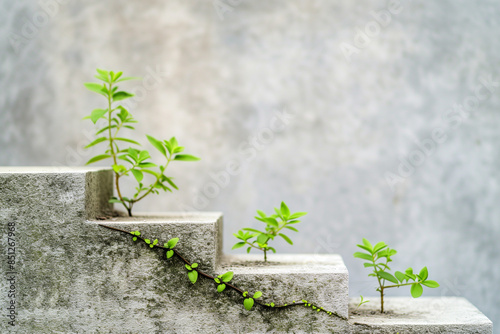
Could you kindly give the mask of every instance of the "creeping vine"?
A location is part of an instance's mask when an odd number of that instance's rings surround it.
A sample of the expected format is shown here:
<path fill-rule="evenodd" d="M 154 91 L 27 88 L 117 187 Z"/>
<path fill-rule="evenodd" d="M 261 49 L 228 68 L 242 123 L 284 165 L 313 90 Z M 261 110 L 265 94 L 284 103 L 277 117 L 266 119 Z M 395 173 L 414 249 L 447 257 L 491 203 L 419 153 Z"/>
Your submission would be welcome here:
<path fill-rule="evenodd" d="M 274 302 L 266 303 L 257 299 L 262 296 L 262 292 L 257 291 L 251 296 L 248 291 L 241 289 L 230 283 L 233 277 L 233 272 L 230 271 L 217 276 L 213 276 L 205 272 L 200 269 L 198 263 L 192 263 L 185 258 L 180 252 L 174 248 L 179 240 L 178 238 L 172 238 L 162 246 L 159 244 L 158 239 L 152 240 L 142 237 L 140 231 L 128 231 L 105 225 L 99 224 L 99 226 L 130 235 L 131 235 L 134 241 L 141 240 L 150 246 L 150 248 L 158 248 L 166 250 L 165 256 L 167 260 L 176 255 L 183 263 L 188 272 L 189 279 L 194 285 L 200 277 L 213 281 L 219 293 L 223 292 L 227 288 L 232 289 L 243 297 L 243 303 L 245 308 L 250 311 L 255 304 L 265 308 L 274 308 L 279 309 L 297 306 L 303 306 L 311 308 L 314 312 L 324 312 L 329 315 L 337 317 L 344 320 L 348 319 L 335 312 L 329 311 L 306 300 L 296 301 L 279 305 L 275 304 Z"/>

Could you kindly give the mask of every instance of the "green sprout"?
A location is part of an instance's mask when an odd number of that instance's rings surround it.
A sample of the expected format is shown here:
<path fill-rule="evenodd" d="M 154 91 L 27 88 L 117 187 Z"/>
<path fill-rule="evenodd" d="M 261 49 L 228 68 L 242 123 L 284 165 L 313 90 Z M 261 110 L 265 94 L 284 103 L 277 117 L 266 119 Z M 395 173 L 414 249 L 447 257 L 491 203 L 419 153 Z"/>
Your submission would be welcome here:
<path fill-rule="evenodd" d="M 248 253 L 254 248 L 264 252 L 264 261 L 267 262 L 267 252 L 271 251 L 276 254 L 275 248 L 269 246 L 269 242 L 277 236 L 279 236 L 292 246 L 293 244 L 292 240 L 286 235 L 279 232 L 284 229 L 288 229 L 295 232 L 299 232 L 296 228 L 289 225 L 300 223 L 297 219 L 307 214 L 306 212 L 299 212 L 291 214 L 289 209 L 283 201 L 279 209 L 275 208 L 275 214 L 268 216 L 263 212 L 257 209 L 258 216 L 254 217 L 258 220 L 266 224 L 265 232 L 251 228 L 244 228 L 233 234 L 237 239 L 242 240 L 234 245 L 232 249 L 237 249 L 248 245 L 247 252 Z"/>
<path fill-rule="evenodd" d="M 136 148 L 142 145 L 136 141 L 119 135 L 120 130 L 127 129 L 132 130 L 136 129 L 130 124 L 137 123 L 128 110 L 122 105 L 120 101 L 133 97 L 134 95 L 125 91 L 119 90 L 118 83 L 124 81 L 138 79 L 133 77 L 122 77 L 122 72 L 116 72 L 97 69 L 96 77 L 102 83 L 84 83 L 87 89 L 103 96 L 106 100 L 106 109 L 95 109 L 85 119 L 90 119 L 95 125 L 100 118 L 105 120 L 104 126 L 96 131 L 97 138 L 84 148 L 89 148 L 102 143 L 106 143 L 106 148 L 104 152 L 91 158 L 86 164 L 94 163 L 106 159 L 112 159 L 112 168 L 114 172 L 117 197 L 112 197 L 108 202 L 122 204 L 132 217 L 132 206 L 150 194 L 159 194 L 159 190 L 172 192 L 172 188 L 178 189 L 172 178 L 165 175 L 165 171 L 171 161 L 196 161 L 201 159 L 191 155 L 181 154 L 185 148 L 180 146 L 175 137 L 162 141 L 146 134 L 149 142 L 162 154 L 166 161 L 158 165 L 150 161 L 149 151 Z M 122 177 L 131 175 L 131 173 L 137 182 L 136 193 L 130 198 L 122 195 L 119 182 Z M 145 183 L 145 174 L 150 174 L 151 181 Z M 130 147 L 123 147 L 124 143 Z"/>
<path fill-rule="evenodd" d="M 356 313 L 360 306 L 362 306 L 364 304 L 369 302 L 369 300 L 364 300 L 364 298 L 361 294 L 360 296 L 360 301 L 356 308 L 353 312 L 354 313 Z"/>
<path fill-rule="evenodd" d="M 354 257 L 366 260 L 364 264 L 364 268 L 372 268 L 372 272 L 368 276 L 377 278 L 379 287 L 375 290 L 379 291 L 381 299 L 381 313 L 384 313 L 384 290 L 390 288 L 398 288 L 402 286 L 411 286 L 410 290 L 412 297 L 417 298 L 421 296 L 423 292 L 423 286 L 431 288 L 436 288 L 440 286 L 436 281 L 428 280 L 428 271 L 427 267 L 422 268 L 419 274 L 414 274 L 412 268 L 408 268 L 405 272 L 396 271 L 394 275 L 388 272 L 391 268 L 387 265 L 392 261 L 391 257 L 397 253 L 397 251 L 388 247 L 384 242 L 380 242 L 373 246 L 367 239 L 363 238 L 363 244 L 356 245 L 365 252 L 355 252 Z M 387 282 L 390 282 L 394 284 L 385 285 Z"/>

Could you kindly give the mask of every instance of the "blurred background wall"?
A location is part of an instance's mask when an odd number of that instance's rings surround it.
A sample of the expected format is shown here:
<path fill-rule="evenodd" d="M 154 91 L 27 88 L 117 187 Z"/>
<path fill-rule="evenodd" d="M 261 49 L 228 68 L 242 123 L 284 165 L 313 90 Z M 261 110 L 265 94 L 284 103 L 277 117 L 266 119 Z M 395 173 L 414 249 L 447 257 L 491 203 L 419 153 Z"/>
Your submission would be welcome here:
<path fill-rule="evenodd" d="M 293 237 L 295 247 L 279 241 L 280 252 L 340 253 L 349 267 L 351 295 L 375 295 L 374 285 L 360 261 L 351 256 L 363 236 L 374 242 L 383 240 L 399 251 L 393 269 L 428 266 L 431 278 L 442 283 L 439 289 L 425 289 L 424 295 L 466 297 L 495 322 L 500 321 L 500 205 L 500 154 L 500 114 L 500 1 L 331 1 L 323 0 L 263 1 L 253 0 L 87 1 L 53 0 L 39 1 L 0 1 L 0 165 L 82 165 L 100 149 L 83 150 L 94 130 L 94 125 L 81 119 L 94 108 L 103 107 L 103 99 L 83 88 L 83 82 L 92 81 L 96 66 L 145 78 L 122 85 L 138 95 L 128 103 L 139 124 L 132 136 L 153 151 L 144 134 L 166 139 L 175 135 L 188 152 L 202 157 L 202 162 L 172 164 L 169 174 L 175 177 L 181 191 L 152 198 L 136 206 L 137 211 L 201 210 L 225 212 L 224 248 L 228 253 L 235 240 L 232 233 L 245 226 L 260 227 L 253 218 L 256 208 L 269 212 L 284 199 L 293 211 L 309 211 Z M 389 295 L 410 295 L 403 287 Z"/>

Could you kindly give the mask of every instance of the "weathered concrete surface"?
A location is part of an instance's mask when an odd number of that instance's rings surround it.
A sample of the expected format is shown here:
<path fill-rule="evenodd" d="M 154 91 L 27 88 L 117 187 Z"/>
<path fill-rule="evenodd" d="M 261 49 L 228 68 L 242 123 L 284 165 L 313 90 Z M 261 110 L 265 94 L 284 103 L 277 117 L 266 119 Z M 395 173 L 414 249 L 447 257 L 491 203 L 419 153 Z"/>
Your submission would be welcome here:
<path fill-rule="evenodd" d="M 143 243 L 133 242 L 131 236 L 100 227 L 99 223 L 131 230 L 139 229 L 149 239 L 159 238 L 162 244 L 175 235 L 181 237 L 178 247 L 190 261 L 200 261 L 200 267 L 212 274 L 216 273 L 209 267 L 216 267 L 221 242 L 219 233 L 222 222 L 219 214 L 195 214 L 158 216 L 96 220 L 87 217 L 105 216 L 108 212 L 98 210 L 103 207 L 108 210 L 107 197 L 112 193 L 111 171 L 88 171 L 88 169 L 41 170 L 29 169 L 4 169 L 0 172 L 2 249 L 7 249 L 7 223 L 15 223 L 16 243 L 15 282 L 16 326 L 9 326 L 6 317 L 0 321 L 0 332 L 33 333 L 178 333 L 305 332 L 339 332 L 348 331 L 347 321 L 299 306 L 283 310 L 271 310 L 256 306 L 253 311 L 246 311 L 239 296 L 230 289 L 218 294 L 213 281 L 202 279 L 193 287 L 182 264 L 176 257 L 166 262 L 164 252 L 157 249 L 153 250 Z M 253 274 L 234 264 L 237 274 L 233 282 L 244 289 L 249 282 L 248 290 L 258 289 L 263 292 L 263 299 L 292 297 L 301 293 L 313 302 L 319 287 L 328 295 L 328 286 L 317 286 L 311 283 L 311 277 L 324 284 L 324 269 L 318 275 L 310 268 L 325 268 L 324 260 L 311 259 L 302 269 L 296 262 L 293 277 L 285 278 L 281 265 L 273 262 L 265 269 L 258 267 L 263 281 L 258 285 Z M 2 311 L 9 302 L 6 292 L 9 286 L 3 278 L 0 283 Z M 346 274 L 346 270 L 338 257 L 332 257 L 336 262 L 329 267 Z M 6 259 L 1 258 L 1 277 L 10 271 Z M 206 265 L 199 260 L 209 256 L 207 249 L 213 252 Z M 344 281 L 341 296 L 347 296 L 347 286 Z"/>
<path fill-rule="evenodd" d="M 142 234 L 147 235 L 156 240 L 156 238 L 165 242 L 171 238 L 178 237 L 180 240 L 176 247 L 180 251 L 184 254 L 189 255 L 192 261 L 200 263 L 204 270 L 208 270 L 214 272 L 219 265 L 222 254 L 222 226 L 223 218 L 221 213 L 195 213 L 158 213 L 154 214 L 148 213 L 134 213 L 135 217 L 118 217 L 96 222 L 105 225 L 130 231 L 140 230 Z"/>
<path fill-rule="evenodd" d="M 260 289 L 268 291 L 265 297 L 276 303 L 283 304 L 304 299 L 320 306 L 331 312 L 335 312 L 344 317 L 348 318 L 348 286 L 349 278 L 347 269 L 339 255 L 293 254 L 278 255 L 272 254 L 268 256 L 268 263 L 263 263 L 263 254 L 255 255 L 224 255 L 222 271 L 233 271 L 235 282 L 253 291 Z M 267 302 L 266 298 L 262 299 Z"/>
<path fill-rule="evenodd" d="M 370 302 L 361 306 L 355 315 L 351 314 L 349 321 L 352 327 L 352 333 L 422 333 L 438 333 L 463 334 L 468 333 L 489 334 L 493 333 L 493 326 L 491 321 L 474 306 L 464 298 L 456 297 L 422 297 L 415 299 L 411 297 L 386 297 L 384 303 L 386 314 L 379 314 L 380 302 L 378 297 L 367 298 Z M 359 302 L 359 298 L 352 298 L 350 304 L 350 312 L 354 310 Z"/>
<path fill-rule="evenodd" d="M 342 315 L 347 315 L 348 271 L 338 255 L 269 255 L 269 263 L 258 262 L 263 255 L 233 256 L 220 256 L 222 219 L 220 213 L 174 214 L 150 214 L 133 218 L 123 217 L 100 220 L 94 218 L 108 215 L 112 207 L 106 202 L 112 191 L 112 171 L 77 168 L 0 168 L 0 220 L 2 231 L 0 243 L 3 249 L 8 250 L 8 223 L 15 224 L 15 268 L 10 268 L 5 257 L 1 257 L 0 304 L 3 317 L 0 322 L 0 332 L 29 333 L 332 333 L 368 332 L 384 333 L 401 328 L 412 333 L 437 331 L 491 333 L 491 323 L 473 307 L 461 299 L 429 299 L 412 300 L 408 303 L 389 298 L 386 308 L 397 310 L 394 317 L 383 323 L 374 315 L 345 320 L 300 306 L 277 310 L 255 306 L 252 311 L 245 311 L 240 296 L 230 289 L 218 294 L 213 281 L 201 278 L 193 287 L 181 262 L 177 257 L 166 261 L 163 251 L 132 240 L 132 236 L 102 228 L 99 223 L 128 230 L 141 230 L 143 236 L 165 242 L 172 237 L 180 237 L 178 248 L 189 261 L 199 261 L 201 268 L 211 274 L 219 274 L 231 269 L 235 273 L 233 283 L 244 290 L 263 292 L 262 301 L 278 303 L 304 299 Z M 16 307 L 15 326 L 9 326 L 5 311 L 10 300 L 14 300 Z M 9 271 L 14 271 L 15 298 L 10 298 L 6 293 L 12 283 L 4 279 Z"/>
<path fill-rule="evenodd" d="M 71 218 L 75 214 L 81 218 L 94 218 L 100 215 L 109 214 L 112 210 L 112 205 L 107 202 L 113 192 L 112 172 L 101 168 L 77 167 L 0 167 L 0 209 L 3 213 L 15 211 L 15 215 L 27 218 L 40 219 L 36 217 L 43 217 L 47 220 L 60 220 L 64 218 Z"/>

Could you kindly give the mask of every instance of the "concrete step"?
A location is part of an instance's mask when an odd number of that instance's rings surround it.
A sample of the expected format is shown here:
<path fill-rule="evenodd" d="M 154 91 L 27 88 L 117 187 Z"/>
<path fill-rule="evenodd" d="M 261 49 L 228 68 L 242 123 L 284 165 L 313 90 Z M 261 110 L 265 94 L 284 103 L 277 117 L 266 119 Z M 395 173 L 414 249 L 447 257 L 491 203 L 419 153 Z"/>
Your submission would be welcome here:
<path fill-rule="evenodd" d="M 176 237 L 180 239 L 176 249 L 199 263 L 206 270 L 213 272 L 220 266 L 222 251 L 222 230 L 223 218 L 221 213 L 213 212 L 203 212 L 177 213 L 134 213 L 134 217 L 117 217 L 108 219 L 104 221 L 94 221 L 94 223 L 101 224 L 129 231 L 134 231 L 139 230 L 142 234 L 165 243 L 170 239 Z M 127 238 L 122 236 L 123 240 L 130 242 Z"/>
<path fill-rule="evenodd" d="M 102 228 L 99 223 L 125 230 L 138 230 L 151 239 L 159 238 L 161 244 L 173 237 L 180 237 L 177 249 L 191 261 L 200 262 L 200 268 L 210 274 L 219 274 L 230 268 L 235 270 L 234 283 L 252 292 L 258 289 L 264 293 L 262 300 L 279 302 L 291 299 L 306 298 L 329 311 L 347 315 L 347 271 L 338 256 L 319 258 L 271 257 L 269 265 L 250 267 L 254 260 L 250 257 L 229 257 L 221 263 L 221 240 L 222 214 L 210 213 L 144 215 L 131 218 L 123 217 L 99 220 L 93 218 L 109 216 L 112 207 L 106 202 L 112 193 L 112 171 L 76 168 L 0 168 L 0 221 L 5 228 L 2 233 L 1 248 L 8 249 L 8 227 L 12 225 L 15 235 L 15 260 L 11 267 L 6 259 L 1 262 L 2 276 L 12 275 L 12 280 L 0 280 L 2 306 L 14 305 L 14 326 L 10 326 L 7 321 L 0 322 L 0 332 L 10 331 L 24 333 L 53 332 L 86 332 L 143 333 L 161 332 L 188 333 L 289 332 L 322 332 L 347 330 L 347 321 L 303 306 L 295 306 L 284 309 L 273 309 L 257 306 L 251 311 L 244 310 L 242 297 L 230 289 L 219 294 L 213 281 L 200 278 L 194 287 L 188 278 L 186 269 L 177 257 L 166 262 L 164 251 L 149 248 L 147 244 L 132 241 L 131 235 Z M 15 297 L 8 297 L 7 292 L 14 285 Z"/>
<path fill-rule="evenodd" d="M 224 255 L 220 272 L 233 271 L 236 284 L 241 287 L 252 291 L 261 290 L 264 294 L 264 301 L 268 300 L 281 304 L 304 300 L 314 303 L 329 311 L 334 312 L 346 318 L 348 317 L 348 271 L 339 255 L 297 254 L 269 254 L 267 262 L 263 262 L 263 256 L 255 254 L 247 255 Z"/>
<path fill-rule="evenodd" d="M 359 298 L 353 298 L 350 302 L 351 315 L 349 320 L 352 333 L 406 333 L 410 334 L 417 333 L 437 333 L 464 334 L 468 333 L 487 334 L 493 333 L 493 326 L 491 321 L 474 306 L 464 298 L 458 297 L 422 297 L 415 299 L 411 297 L 384 297 L 385 314 L 380 314 L 380 297 L 366 297 L 370 302 L 361 306 L 356 314 L 351 314 L 359 302 Z"/>
<path fill-rule="evenodd" d="M 113 191 L 113 176 L 110 170 L 82 168 L 12 168 L 0 167 L 0 221 L 3 227 L 0 245 L 7 252 L 0 265 L 2 277 L 0 281 L 0 301 L 6 317 L 0 324 L 0 332 L 37 333 L 239 333 L 288 333 L 347 333 L 367 330 L 373 326 L 379 330 L 408 329 L 427 330 L 425 320 L 447 333 L 447 323 L 454 330 L 476 328 L 474 321 L 481 317 L 469 307 L 462 307 L 460 303 L 444 303 L 439 312 L 446 321 L 433 320 L 432 311 L 422 310 L 428 304 L 420 304 L 420 299 L 412 300 L 413 304 L 387 302 L 387 308 L 401 311 L 400 320 L 383 321 L 369 316 L 346 320 L 348 308 L 348 272 L 339 255 L 269 255 L 269 263 L 263 263 L 260 255 L 222 256 L 222 217 L 220 213 L 146 214 L 131 218 L 125 217 L 109 218 L 113 206 L 107 202 Z M 244 310 L 242 297 L 230 289 L 218 294 L 214 281 L 200 277 L 195 286 L 189 281 L 183 262 L 177 256 L 166 261 L 164 250 L 150 247 L 142 242 L 134 242 L 131 235 L 103 228 L 100 224 L 128 231 L 137 230 L 150 239 L 158 238 L 161 245 L 173 237 L 180 237 L 177 249 L 190 261 L 200 263 L 200 269 L 213 276 L 230 270 L 234 272 L 233 285 L 250 292 L 263 291 L 263 302 L 280 304 L 305 300 L 339 316 L 330 315 L 301 305 L 277 309 L 256 305 L 252 311 Z M 482 319 L 481 331 L 490 328 L 486 320 Z M 469 318 L 473 327 L 461 326 Z M 12 327 L 8 315 L 14 318 Z M 423 322 L 411 317 L 423 317 Z M 97 216 L 109 219 L 96 220 Z M 454 315 L 446 316 L 446 310 Z"/>

